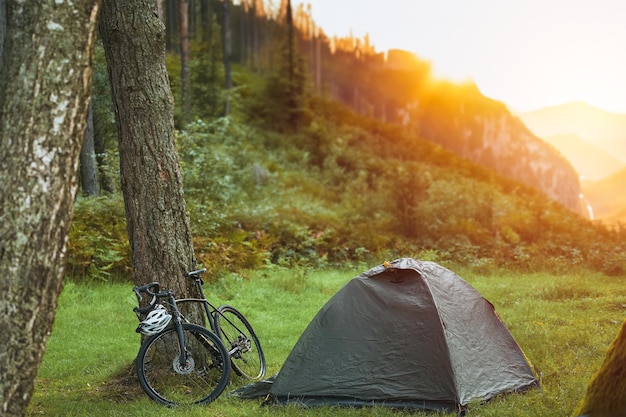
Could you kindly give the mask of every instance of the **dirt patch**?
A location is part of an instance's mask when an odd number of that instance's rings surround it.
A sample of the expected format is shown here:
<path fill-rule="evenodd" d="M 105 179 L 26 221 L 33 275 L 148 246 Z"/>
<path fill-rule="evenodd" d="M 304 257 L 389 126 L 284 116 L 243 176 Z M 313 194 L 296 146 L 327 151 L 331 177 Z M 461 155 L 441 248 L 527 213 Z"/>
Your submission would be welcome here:
<path fill-rule="evenodd" d="M 134 363 L 120 370 L 110 378 L 95 389 L 99 398 L 105 399 L 119 403 L 130 402 L 136 400 L 138 397 L 145 396 L 145 394 L 139 383 L 135 370 Z"/>

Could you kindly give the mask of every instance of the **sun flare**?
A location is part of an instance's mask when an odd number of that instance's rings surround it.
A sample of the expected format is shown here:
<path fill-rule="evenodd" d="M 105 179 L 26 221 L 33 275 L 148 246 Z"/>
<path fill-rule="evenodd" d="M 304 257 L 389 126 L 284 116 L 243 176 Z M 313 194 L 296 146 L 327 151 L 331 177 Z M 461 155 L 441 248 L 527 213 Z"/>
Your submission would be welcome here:
<path fill-rule="evenodd" d="M 565 0 L 513 0 L 505 2 L 496 0 L 429 2 L 416 2 L 412 0 L 389 0 L 383 9 L 373 0 L 347 0 L 340 2 L 329 0 L 311 0 L 313 17 L 327 34 L 342 36 L 352 33 L 357 36 L 367 35 L 377 50 L 402 49 L 413 52 L 420 58 L 432 63 L 434 77 L 463 82 L 472 79 L 485 95 L 503 102 L 513 109 L 524 111 L 580 100 L 609 111 L 626 113 L 626 56 L 623 52 L 626 27 L 623 23 L 625 8 L 622 2 L 615 0 L 599 0 L 592 2 L 573 2 Z"/>

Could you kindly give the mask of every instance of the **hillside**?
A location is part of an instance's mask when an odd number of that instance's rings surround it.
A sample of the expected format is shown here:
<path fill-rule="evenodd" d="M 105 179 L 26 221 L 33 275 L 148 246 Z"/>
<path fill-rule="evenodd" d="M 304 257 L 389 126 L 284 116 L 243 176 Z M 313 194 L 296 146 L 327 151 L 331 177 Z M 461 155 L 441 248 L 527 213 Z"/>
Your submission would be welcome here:
<path fill-rule="evenodd" d="M 575 169 L 553 147 L 538 139 L 501 103 L 483 96 L 475 86 L 442 83 L 432 79 L 429 66 L 409 53 L 396 51 L 389 66 L 382 55 L 352 48 L 354 38 L 333 50 L 329 39 L 319 39 L 314 78 L 302 58 L 279 48 L 294 44 L 276 42 L 248 52 L 260 59 L 263 51 L 276 51 L 271 59 L 258 61 L 259 68 L 243 57 L 233 67 L 233 90 L 227 94 L 221 87 L 220 71 L 207 75 L 207 54 L 194 54 L 191 58 L 191 114 L 182 116 L 180 55 L 169 54 L 167 64 L 176 107 L 177 142 L 187 205 L 192 223 L 196 259 L 217 275 L 252 269 L 284 267 L 303 268 L 378 262 L 402 256 L 422 257 L 479 268 L 505 266 L 526 271 L 545 269 L 559 271 L 578 264 L 610 274 L 623 274 L 623 232 L 590 222 L 578 213 L 580 186 Z M 78 199 L 68 249 L 68 275 L 102 280 L 129 276 L 129 252 L 122 197 L 115 185 L 121 182 L 116 153 L 116 131 L 103 59 L 99 59 L 94 74 L 94 129 L 103 148 L 98 151 L 102 185 L 107 193 L 95 199 Z M 231 94 L 230 115 L 223 115 L 225 97 Z M 303 51 L 314 44 L 303 37 L 299 42 Z M 294 32 L 284 30 L 271 39 L 276 39 Z M 219 57 L 212 57 L 215 69 L 222 63 Z M 265 19 L 257 19 L 260 25 L 272 23 Z"/>
<path fill-rule="evenodd" d="M 434 87 L 421 95 L 422 99 L 416 113 L 419 132 L 422 137 L 439 144 L 465 158 L 494 170 L 505 176 L 533 187 L 574 212 L 581 213 L 579 197 L 580 189 L 578 174 L 570 162 L 557 151 L 533 134 L 517 117 L 513 116 L 504 104 L 486 97 L 473 85 L 455 85 L 448 83 L 435 83 Z"/>
<path fill-rule="evenodd" d="M 593 209 L 595 218 L 611 224 L 619 222 L 626 224 L 626 169 L 623 169 L 618 172 L 610 176 L 599 181 L 586 181 L 582 183 L 583 192 Z"/>
<path fill-rule="evenodd" d="M 461 264 L 468 267 L 504 266 L 526 271 L 569 268 L 583 260 L 586 267 L 611 274 L 621 274 L 625 269 L 620 256 L 623 236 L 590 223 L 533 188 L 482 167 L 415 134 L 411 129 L 360 116 L 334 101 L 313 96 L 309 104 L 312 116 L 310 123 L 294 132 L 279 133 L 248 112 L 254 102 L 265 100 L 261 88 L 240 103 L 232 117 L 192 123 L 178 133 L 178 144 L 186 198 L 192 225 L 197 260 L 218 277 L 236 271 L 278 267 L 303 268 L 375 262 L 407 256 Z M 129 276 L 129 251 L 124 220 L 124 207 L 119 193 L 95 199 L 78 199 L 68 252 L 68 275 L 103 280 Z"/>
<path fill-rule="evenodd" d="M 520 118 L 537 136 L 544 138 L 564 134 L 573 134 L 607 152 L 626 165 L 626 115 L 613 113 L 591 106 L 583 102 L 573 102 L 558 106 L 555 106 L 521 114 Z"/>
<path fill-rule="evenodd" d="M 562 153 L 565 158 L 570 161 L 579 174 L 582 180 L 595 181 L 605 178 L 613 174 L 626 167 L 626 164 L 608 152 L 582 139 L 575 134 L 560 134 L 543 138 L 545 141 L 553 146 Z"/>
<path fill-rule="evenodd" d="M 442 146 L 462 157 L 494 170 L 505 176 L 533 187 L 574 212 L 580 213 L 579 195 L 580 186 L 577 172 L 562 155 L 535 135 L 500 102 L 484 96 L 473 83 L 456 84 L 434 78 L 431 74 L 429 65 L 408 51 L 392 50 L 386 61 L 377 55 L 348 60 L 346 51 L 335 58 L 343 65 L 328 76 L 331 81 L 330 95 L 360 114 L 407 127 L 424 139 Z"/>

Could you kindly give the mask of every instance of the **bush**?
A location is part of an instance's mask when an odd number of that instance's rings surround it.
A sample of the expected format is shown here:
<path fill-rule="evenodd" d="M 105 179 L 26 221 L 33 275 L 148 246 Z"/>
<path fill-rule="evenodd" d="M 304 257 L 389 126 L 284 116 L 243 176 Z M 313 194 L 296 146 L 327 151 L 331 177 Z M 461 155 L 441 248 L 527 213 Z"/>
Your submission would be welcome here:
<path fill-rule="evenodd" d="M 123 281 L 132 280 L 132 270 L 130 260 L 130 249 L 126 225 L 123 200 L 120 193 L 96 198 L 79 198 L 76 203 L 74 217 L 69 236 L 66 267 L 68 276 L 71 280 L 79 282 L 86 281 Z"/>

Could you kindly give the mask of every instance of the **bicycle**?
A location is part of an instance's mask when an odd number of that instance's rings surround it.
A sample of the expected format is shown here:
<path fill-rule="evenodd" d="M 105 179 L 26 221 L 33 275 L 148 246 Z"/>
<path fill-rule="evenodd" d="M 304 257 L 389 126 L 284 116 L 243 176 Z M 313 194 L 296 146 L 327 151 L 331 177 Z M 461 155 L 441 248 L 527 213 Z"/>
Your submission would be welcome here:
<path fill-rule="evenodd" d="M 186 277 L 194 280 L 201 298 L 189 298 L 176 300 L 177 304 L 200 303 L 203 307 L 203 317 L 209 324 L 209 328 L 220 337 L 229 352 L 232 370 L 238 375 L 251 380 L 259 380 L 264 377 L 266 370 L 266 362 L 260 341 L 249 322 L 242 313 L 232 306 L 228 305 L 223 305 L 216 307 L 209 302 L 203 290 L 203 282 L 201 275 L 206 272 L 206 268 L 185 273 Z"/>
<path fill-rule="evenodd" d="M 154 282 L 134 289 L 140 304 L 142 299 L 141 292 L 151 295 L 152 299 L 146 308 L 135 307 L 135 311 L 140 321 L 142 314 L 147 316 L 138 326 L 137 332 L 153 334 L 143 342 L 137 357 L 136 366 L 141 386 L 150 397 L 160 403 L 171 405 L 175 404 L 208 403 L 214 400 L 223 392 L 230 375 L 230 367 L 238 375 L 250 379 L 262 379 L 266 371 L 266 363 L 259 339 L 248 321 L 241 312 L 229 305 L 223 305 L 217 308 L 208 301 L 203 290 L 203 282 L 201 275 L 207 270 L 203 269 L 189 272 L 184 276 L 194 280 L 201 298 L 188 298 L 176 300 L 170 291 L 160 292 L 158 283 Z M 188 392 L 193 393 L 192 397 L 197 399 L 189 399 L 183 394 L 177 393 L 185 390 L 181 388 L 176 391 L 176 378 L 172 378 L 172 370 L 177 375 L 188 375 L 194 371 L 187 372 L 183 360 L 186 345 L 185 340 L 200 341 L 201 347 L 192 345 L 193 349 L 212 351 L 214 364 L 211 369 L 223 371 L 218 382 L 194 381 L 195 387 L 190 387 Z M 152 348 L 158 341 L 164 338 L 163 334 L 179 328 L 192 332 L 194 339 L 184 338 L 177 332 L 178 339 L 169 338 L 167 344 L 178 348 L 178 365 L 176 358 L 164 376 L 150 369 L 145 359 L 151 350 L 168 350 Z M 203 306 L 201 319 L 208 321 L 209 326 L 193 324 L 180 312 L 179 305 L 199 304 Z M 161 298 L 167 298 L 174 320 L 172 326 L 161 308 L 156 307 L 156 301 Z M 167 385 L 169 392 L 176 392 L 176 395 L 162 393 Z M 203 382 L 204 389 L 196 382 Z M 161 363 L 158 367 L 169 366 Z M 207 332 L 212 336 L 205 338 Z"/>
<path fill-rule="evenodd" d="M 159 282 L 153 282 L 142 286 L 137 286 L 133 288 L 140 304 L 143 298 L 142 293 L 152 297 L 146 308 L 135 307 L 134 311 L 140 320 L 143 314 L 146 318 L 140 322 L 137 331 L 148 336 L 142 343 L 136 358 L 136 370 L 140 384 L 149 397 L 161 404 L 172 405 L 206 404 L 215 400 L 225 389 L 230 376 L 230 357 L 228 351 L 219 337 L 204 327 L 186 322 L 178 309 L 173 293 L 169 291 L 160 291 Z M 171 313 L 158 301 L 165 298 L 169 302 Z"/>

